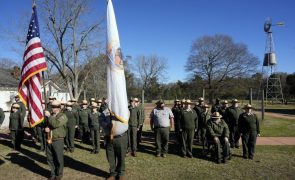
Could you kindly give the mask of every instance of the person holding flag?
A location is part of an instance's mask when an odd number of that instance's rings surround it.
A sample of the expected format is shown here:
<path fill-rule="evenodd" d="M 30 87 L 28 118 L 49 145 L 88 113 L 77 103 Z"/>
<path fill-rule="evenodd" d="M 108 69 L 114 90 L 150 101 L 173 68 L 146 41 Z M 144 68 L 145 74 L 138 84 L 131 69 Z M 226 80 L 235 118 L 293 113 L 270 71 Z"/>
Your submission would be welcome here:
<path fill-rule="evenodd" d="M 101 121 L 101 126 L 104 130 L 105 134 L 106 150 L 106 154 L 110 167 L 110 176 L 106 179 L 110 180 L 114 180 L 117 178 L 121 180 L 125 179 L 124 175 L 125 173 L 125 159 L 127 148 L 128 137 L 127 136 L 129 114 L 126 87 L 126 83 L 123 64 L 118 31 L 112 2 L 111 0 L 108 0 L 107 5 L 107 52 L 108 56 L 107 73 L 107 91 L 108 97 L 106 107 L 108 108 L 103 111 Z"/>

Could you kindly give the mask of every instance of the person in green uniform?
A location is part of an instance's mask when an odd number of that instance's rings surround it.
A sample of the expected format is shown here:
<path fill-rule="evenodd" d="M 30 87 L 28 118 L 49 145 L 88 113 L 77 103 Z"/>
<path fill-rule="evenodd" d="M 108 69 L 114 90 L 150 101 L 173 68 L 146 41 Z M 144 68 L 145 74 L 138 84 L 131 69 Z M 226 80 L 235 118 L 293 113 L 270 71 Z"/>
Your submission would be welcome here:
<path fill-rule="evenodd" d="M 220 116 L 219 112 L 216 112 L 212 114 L 211 118 L 208 122 L 207 125 L 208 137 L 211 142 L 212 140 L 212 142 L 214 146 L 214 152 L 216 159 L 216 161 L 219 165 L 221 162 L 226 163 L 230 158 L 230 154 L 229 135 L 229 129 L 227 125 L 224 120 L 221 119 L 221 114 Z"/>
<path fill-rule="evenodd" d="M 137 146 L 139 146 L 142 141 L 142 131 L 145 118 L 144 106 L 143 101 L 141 104 L 138 98 L 133 99 L 135 100 L 135 105 L 139 110 L 140 114 L 139 119 L 139 128 L 137 132 Z"/>
<path fill-rule="evenodd" d="M 2 108 L 0 108 L 0 128 L 5 118 L 5 114 Z"/>
<path fill-rule="evenodd" d="M 193 143 L 194 135 L 198 128 L 198 117 L 196 112 L 191 108 L 191 104 L 192 104 L 191 100 L 187 99 L 184 106 L 184 109 L 181 110 L 179 117 L 179 123 L 178 121 L 179 130 L 181 133 L 182 141 L 181 142 L 182 157 L 186 157 L 186 155 L 190 158 L 194 157 L 193 156 L 192 151 L 192 147 Z"/>
<path fill-rule="evenodd" d="M 100 150 L 100 117 L 101 113 L 99 112 L 98 111 L 98 106 L 96 102 L 93 102 L 91 106 L 90 105 L 91 111 L 91 113 L 89 115 L 89 126 L 91 134 L 92 144 L 93 149 L 92 149 L 91 153 L 94 154 L 98 154 Z"/>
<path fill-rule="evenodd" d="M 215 112 L 219 112 L 220 108 L 221 108 L 220 99 L 218 98 L 216 98 L 215 103 L 212 107 L 211 110 L 211 114 L 213 114 Z"/>
<path fill-rule="evenodd" d="M 226 115 L 226 113 L 228 106 L 228 102 L 229 101 L 225 100 L 223 101 L 222 101 L 220 109 L 218 111 L 222 117 L 223 121 L 224 119 L 227 124 L 228 124 L 228 119 Z"/>
<path fill-rule="evenodd" d="M 48 99 L 47 108 L 46 108 L 50 113 L 51 111 L 51 105 L 54 100 L 55 100 L 57 99 L 53 96 L 50 96 Z"/>
<path fill-rule="evenodd" d="M 181 134 L 179 130 L 180 130 L 179 123 L 180 125 L 180 115 L 181 109 L 180 107 L 181 103 L 180 105 L 180 100 L 176 99 L 174 102 L 174 105 L 172 109 L 171 109 L 174 116 L 174 130 L 176 139 L 176 143 L 180 145 L 181 145 Z"/>
<path fill-rule="evenodd" d="M 35 126 L 36 127 L 36 131 L 37 139 L 40 144 L 40 148 L 39 151 L 45 151 L 46 143 L 46 135 L 44 129 L 46 125 L 46 121 L 46 117 L 44 117 L 45 120 L 42 120 L 44 121 Z M 42 100 L 42 107 L 44 111 L 45 109 L 45 101 Z"/>
<path fill-rule="evenodd" d="M 195 105 L 193 109 L 195 110 L 198 116 L 198 120 L 200 121 L 202 119 L 201 115 L 203 111 L 203 110 L 202 106 L 206 103 L 204 103 L 204 98 L 200 97 L 199 99 L 198 97 L 198 104 Z M 196 141 L 199 143 L 201 139 L 201 133 L 200 126 L 198 126 L 197 132 L 195 133 Z M 202 123 L 200 122 L 198 122 L 198 124 Z"/>
<path fill-rule="evenodd" d="M 10 120 L 9 124 L 9 128 L 12 139 L 13 149 L 18 151 L 21 150 L 21 143 L 23 139 L 23 125 L 24 121 L 23 121 L 20 109 L 20 105 L 16 103 L 14 103 L 11 108 L 11 110 L 9 120 Z"/>
<path fill-rule="evenodd" d="M 88 144 L 90 141 L 90 131 L 88 122 L 89 118 L 89 115 L 91 112 L 88 107 L 88 103 L 87 100 L 83 100 L 82 103 L 82 107 L 79 112 L 79 123 L 80 137 L 82 138 L 82 142 L 86 144 Z"/>
<path fill-rule="evenodd" d="M 66 101 L 61 101 L 61 110 L 63 113 L 66 109 L 67 103 Z"/>
<path fill-rule="evenodd" d="M 100 118 L 101 122 L 101 127 L 105 130 L 103 130 L 105 134 L 104 139 L 105 137 L 106 154 L 107 158 L 110 168 L 110 174 L 107 180 L 116 180 L 114 179 L 124 180 L 125 178 L 125 159 L 127 150 L 128 140 L 127 132 L 128 130 L 128 122 L 124 123 L 120 121 L 110 113 L 108 108 L 103 111 Z"/>
<path fill-rule="evenodd" d="M 239 102 L 237 99 L 233 99 L 232 102 L 232 106 L 228 107 L 226 111 L 226 117 L 227 119 L 230 132 L 230 144 L 231 148 L 239 148 L 239 144 L 240 134 L 238 130 L 238 121 L 240 114 L 244 113 L 243 112 L 241 108 L 239 106 Z"/>
<path fill-rule="evenodd" d="M 240 115 L 239 119 L 238 128 L 239 126 L 239 131 L 241 134 L 242 140 L 243 154 L 243 158 L 247 159 L 248 158 L 252 160 L 254 156 L 256 142 L 257 136 L 260 136 L 260 130 L 259 121 L 256 115 L 252 111 L 253 107 L 249 104 L 247 104 L 244 106 L 245 112 Z"/>
<path fill-rule="evenodd" d="M 129 121 L 129 127 L 128 131 L 129 139 L 129 148 L 128 152 L 130 152 L 133 157 L 136 157 L 137 145 L 137 132 L 139 128 L 139 124 L 140 112 L 138 107 L 136 107 L 135 103 L 135 99 L 131 99 L 130 103 L 131 103 L 129 107 L 130 114 Z"/>
<path fill-rule="evenodd" d="M 205 103 L 202 107 L 203 111 L 202 109 L 201 116 L 201 120 L 199 120 L 199 122 L 200 136 L 203 149 L 203 155 L 204 155 L 208 154 L 205 152 L 205 145 L 207 140 L 206 137 L 207 122 L 209 121 L 211 117 L 211 113 L 209 111 L 209 106 L 206 104 Z"/>
<path fill-rule="evenodd" d="M 180 103 L 180 109 L 183 109 L 185 104 L 186 100 L 187 99 L 183 98 Z"/>
<path fill-rule="evenodd" d="M 74 142 L 75 134 L 75 130 L 78 126 L 78 113 L 74 112 L 72 109 L 72 103 L 70 102 L 68 102 L 66 106 L 66 108 L 63 112 L 67 117 L 68 121 L 67 121 L 65 141 L 66 147 L 66 151 L 74 152 L 75 145 Z"/>
<path fill-rule="evenodd" d="M 101 105 L 99 111 L 101 113 L 105 110 L 107 109 L 106 99 L 104 96 L 102 99 Z"/>
<path fill-rule="evenodd" d="M 173 128 L 173 123 L 174 117 L 172 112 L 170 108 L 166 107 L 164 101 L 160 100 L 155 104 L 157 104 L 156 108 L 153 109 L 150 115 L 150 122 L 151 130 L 154 131 L 155 135 L 156 153 L 156 157 L 160 157 L 162 154 L 162 157 L 166 158 L 167 157 L 168 149 L 168 145 L 169 139 L 170 129 Z"/>
<path fill-rule="evenodd" d="M 15 97 L 15 101 L 18 105 L 19 103 L 20 108 L 19 109 L 21 115 L 22 121 L 24 121 L 26 114 L 26 108 L 23 102 L 21 101 L 20 100 L 19 95 L 16 95 Z"/>
<path fill-rule="evenodd" d="M 47 161 L 49 165 L 51 170 L 51 174 L 49 178 L 49 180 L 59 180 L 61 179 L 63 175 L 64 161 L 64 139 L 66 135 L 67 117 L 64 113 L 61 112 L 61 104 L 59 101 L 55 100 L 51 102 L 51 112 L 47 111 L 45 111 L 45 116 L 48 117 L 48 125 L 45 129 L 45 132 L 49 134 L 51 141 L 47 141 L 47 146 L 46 151 Z"/>

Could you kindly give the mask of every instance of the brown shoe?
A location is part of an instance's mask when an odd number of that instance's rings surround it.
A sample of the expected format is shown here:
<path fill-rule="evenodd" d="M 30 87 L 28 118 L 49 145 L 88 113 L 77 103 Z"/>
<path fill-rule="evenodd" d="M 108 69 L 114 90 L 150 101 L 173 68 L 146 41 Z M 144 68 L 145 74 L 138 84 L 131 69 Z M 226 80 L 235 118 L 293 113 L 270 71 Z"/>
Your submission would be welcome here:
<path fill-rule="evenodd" d="M 115 180 L 115 176 L 110 176 L 105 180 Z"/>
<path fill-rule="evenodd" d="M 125 177 L 123 176 L 119 176 L 119 180 L 125 180 Z"/>

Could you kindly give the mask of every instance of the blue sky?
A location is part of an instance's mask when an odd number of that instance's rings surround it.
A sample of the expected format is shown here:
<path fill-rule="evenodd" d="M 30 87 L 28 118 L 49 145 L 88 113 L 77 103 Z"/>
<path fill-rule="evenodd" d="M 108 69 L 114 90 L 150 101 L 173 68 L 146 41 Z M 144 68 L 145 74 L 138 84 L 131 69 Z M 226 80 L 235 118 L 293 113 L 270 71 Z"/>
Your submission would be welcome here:
<path fill-rule="evenodd" d="M 264 54 L 266 36 L 263 30 L 263 26 L 264 22 L 267 17 L 272 17 L 273 22 L 284 21 L 286 27 L 273 27 L 273 33 L 278 64 L 277 71 L 281 71 L 291 73 L 295 72 L 295 0 L 284 0 L 280 1 L 276 0 L 113 0 L 118 26 L 122 49 L 125 55 L 130 55 L 134 58 L 140 55 L 148 55 L 155 54 L 167 58 L 167 63 L 169 67 L 167 76 L 170 83 L 179 80 L 186 80 L 188 73 L 184 71 L 184 67 L 190 52 L 190 46 L 194 40 L 204 35 L 225 34 L 233 37 L 235 42 L 241 42 L 246 44 L 251 52 L 256 55 L 261 62 Z M 31 0 L 11 0 L 9 1 L 0 1 L 0 28 L 6 27 L 10 25 L 15 26 L 23 14 L 31 11 Z M 105 15 L 106 11 L 106 0 L 91 0 L 91 7 L 92 13 L 88 15 L 90 20 L 98 19 Z M 14 42 L 7 43 L 5 40 L 0 43 L 0 57 L 7 57 L 15 59 L 21 58 L 11 51 L 11 46 L 14 46 Z M 41 38 L 42 40 L 42 30 L 40 30 Z"/>

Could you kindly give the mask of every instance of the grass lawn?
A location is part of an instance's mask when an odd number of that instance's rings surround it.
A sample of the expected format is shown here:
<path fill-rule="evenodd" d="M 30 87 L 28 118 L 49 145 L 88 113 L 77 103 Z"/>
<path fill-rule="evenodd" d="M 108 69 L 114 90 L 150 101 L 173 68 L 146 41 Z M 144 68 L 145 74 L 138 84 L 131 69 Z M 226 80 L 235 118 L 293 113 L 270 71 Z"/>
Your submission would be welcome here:
<path fill-rule="evenodd" d="M 165 158 L 156 158 L 153 154 L 154 151 L 153 144 L 146 139 L 145 140 L 137 158 L 127 156 L 126 161 L 127 179 L 145 179 L 149 180 L 156 179 L 183 179 L 187 180 L 192 179 L 294 179 L 295 165 L 295 146 L 257 146 L 256 152 L 254 160 L 245 160 L 241 157 L 242 149 L 234 149 L 232 160 L 226 164 L 217 164 L 208 158 L 203 158 L 199 155 L 201 150 L 199 146 L 194 146 L 194 152 L 195 158 L 191 159 L 179 157 L 176 153 L 176 145 L 170 145 L 170 154 Z M 11 152 L 10 141 L 6 139 L 0 139 L 0 179 L 45 179 L 49 174 L 49 168 L 47 164 L 45 155 L 41 152 L 37 152 L 36 146 L 27 141 L 23 147 L 22 153 L 16 154 Z M 76 149 L 74 153 L 66 153 L 65 160 L 64 179 L 104 179 L 108 174 L 108 165 L 105 154 L 105 150 L 103 148 L 98 155 L 89 154 L 90 146 L 76 142 Z"/>
<path fill-rule="evenodd" d="M 266 116 L 265 119 L 266 120 L 260 121 L 261 127 L 261 132 L 262 136 L 271 137 L 295 137 L 295 120 L 290 119 L 278 118 L 279 117 Z"/>

